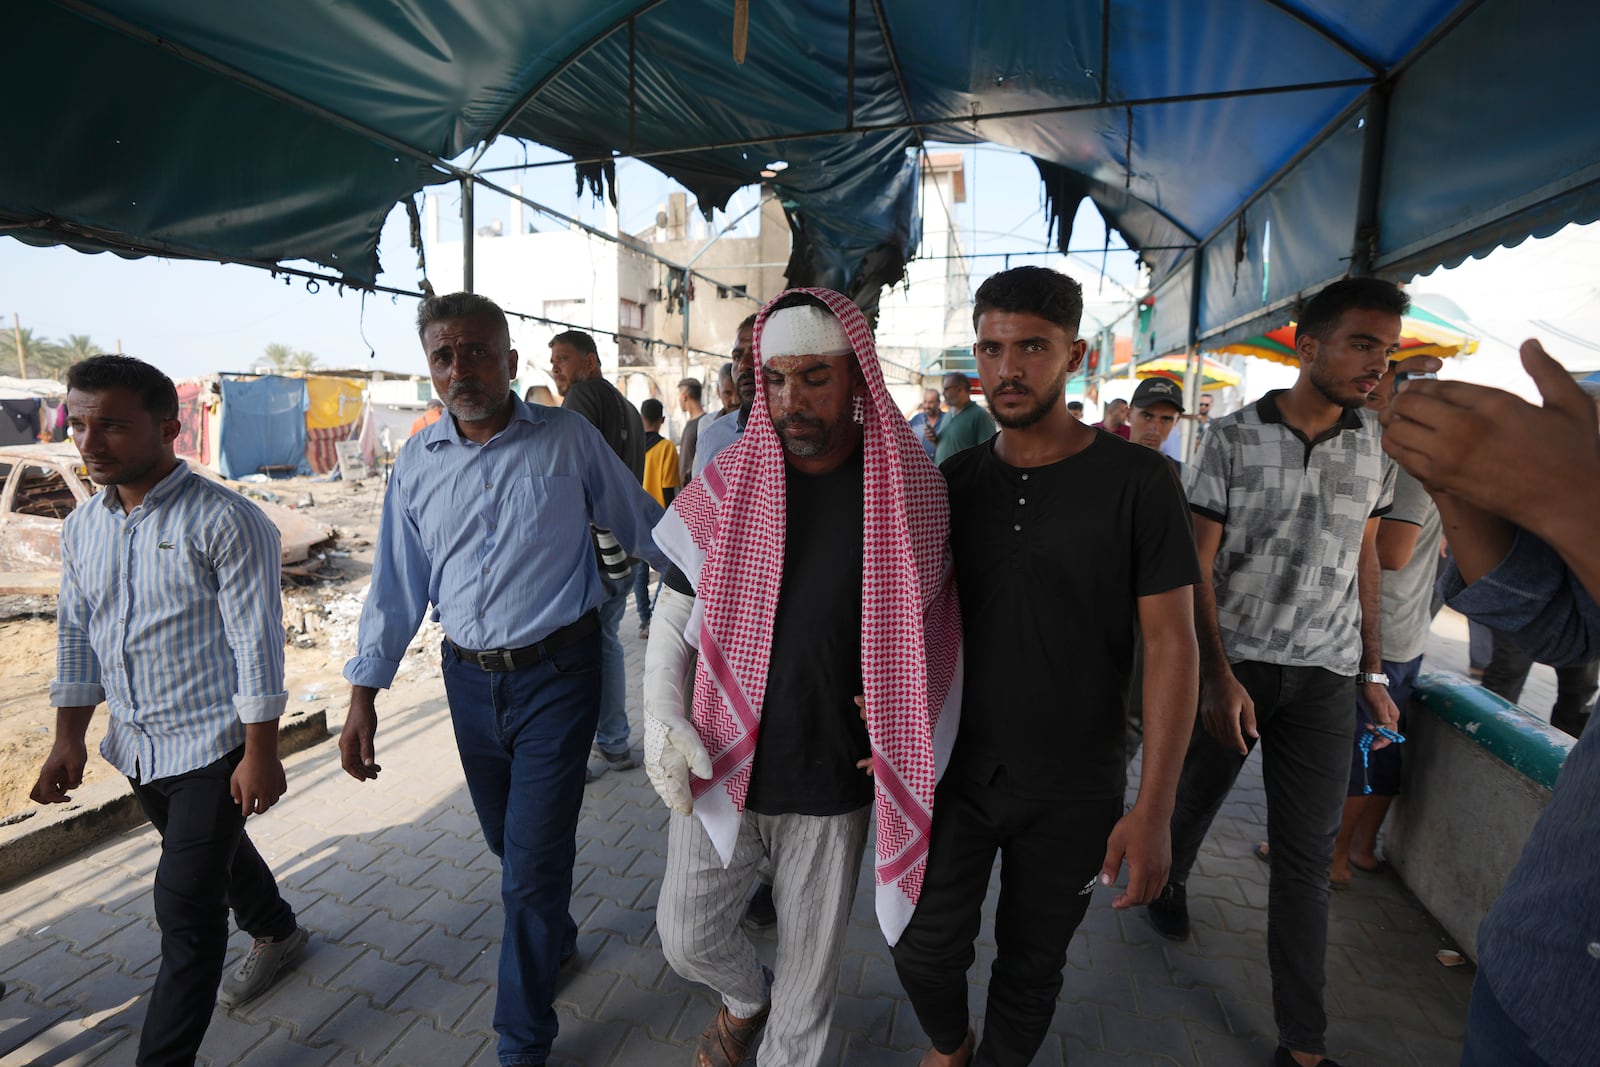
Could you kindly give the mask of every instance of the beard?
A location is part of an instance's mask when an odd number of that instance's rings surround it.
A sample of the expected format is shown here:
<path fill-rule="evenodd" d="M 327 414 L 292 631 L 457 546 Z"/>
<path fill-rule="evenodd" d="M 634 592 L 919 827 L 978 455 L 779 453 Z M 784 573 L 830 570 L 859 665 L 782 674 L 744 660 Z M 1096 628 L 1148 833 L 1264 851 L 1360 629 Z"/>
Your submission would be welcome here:
<path fill-rule="evenodd" d="M 826 454 L 843 442 L 853 423 L 844 420 L 830 426 L 821 420 L 798 416 L 789 416 L 772 423 L 787 453 L 798 457 L 811 458 Z M 800 438 L 793 436 L 793 431 L 800 428 L 820 430 L 815 436 Z"/>
<path fill-rule="evenodd" d="M 1061 372 L 1040 390 L 1034 390 L 1017 382 L 1002 385 L 987 399 L 990 413 L 1001 427 L 1011 429 L 1022 429 L 1030 427 L 1042 421 L 1061 400 L 1064 394 L 1064 386 L 1069 372 L 1064 363 Z M 995 401 L 1002 396 L 1027 396 L 1034 402 L 1027 407 L 1004 415 L 998 410 Z"/>
<path fill-rule="evenodd" d="M 508 400 L 508 395 L 493 397 L 479 387 L 459 385 L 451 388 L 444 400 L 447 409 L 458 421 L 467 422 L 485 421 L 494 417 L 503 410 Z"/>
<path fill-rule="evenodd" d="M 1313 363 L 1309 372 L 1309 379 L 1314 388 L 1329 402 L 1345 410 L 1353 410 L 1367 406 L 1368 394 L 1359 392 L 1347 383 L 1337 381 L 1320 372 L 1320 364 Z M 1348 392 L 1339 392 L 1342 384 Z"/>

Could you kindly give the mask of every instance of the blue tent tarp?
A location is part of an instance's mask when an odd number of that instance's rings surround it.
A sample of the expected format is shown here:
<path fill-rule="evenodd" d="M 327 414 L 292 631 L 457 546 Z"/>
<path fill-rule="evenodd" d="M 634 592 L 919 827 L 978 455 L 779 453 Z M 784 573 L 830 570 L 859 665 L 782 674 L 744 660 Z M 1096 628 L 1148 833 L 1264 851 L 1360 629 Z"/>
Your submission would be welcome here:
<path fill-rule="evenodd" d="M 234 479 L 261 472 L 263 468 L 289 468 L 295 473 L 311 475 L 311 469 L 305 458 L 307 394 L 305 382 L 300 379 L 270 376 L 254 379 L 221 379 L 221 404 L 220 443 L 218 448 L 220 473 Z"/>
<path fill-rule="evenodd" d="M 24 102 L 0 116 L 7 143 L 28 146 L 0 160 L 0 228 L 21 241 L 265 263 L 307 258 L 362 286 L 377 276 L 377 232 L 392 205 L 431 183 L 474 179 L 462 157 L 502 132 L 571 153 L 581 178 L 604 190 L 620 156 L 638 156 L 687 185 L 707 212 L 778 160 L 789 164 L 772 180 L 796 236 L 789 280 L 835 285 L 868 304 L 881 284 L 898 278 L 918 232 L 913 150 L 921 138 L 1009 145 L 1037 159 L 1062 245 L 1085 197 L 1150 265 L 1163 351 L 1251 332 L 1299 294 L 1351 269 L 1401 276 L 1600 214 L 1600 81 L 1591 71 L 1600 43 L 1600 7 L 1589 0 L 1067 0 L 1044 5 L 955 0 L 809 0 L 748 4 L 748 33 L 736 43 L 734 0 L 349 0 L 286 4 L 197 4 L 190 0 L 14 0 L 0 44 L 0 94 Z"/>

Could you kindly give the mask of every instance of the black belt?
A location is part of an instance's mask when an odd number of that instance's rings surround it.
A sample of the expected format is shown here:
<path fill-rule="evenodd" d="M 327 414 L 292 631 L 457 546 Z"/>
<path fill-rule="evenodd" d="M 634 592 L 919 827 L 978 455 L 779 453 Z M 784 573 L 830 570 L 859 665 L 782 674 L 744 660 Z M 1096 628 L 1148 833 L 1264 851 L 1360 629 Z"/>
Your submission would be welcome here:
<path fill-rule="evenodd" d="M 490 672 L 502 672 L 518 670 L 535 665 L 597 631 L 598 627 L 598 612 L 593 609 L 578 620 L 556 630 L 537 643 L 514 649 L 471 650 L 460 646 L 452 640 L 451 645 L 462 660 Z"/>

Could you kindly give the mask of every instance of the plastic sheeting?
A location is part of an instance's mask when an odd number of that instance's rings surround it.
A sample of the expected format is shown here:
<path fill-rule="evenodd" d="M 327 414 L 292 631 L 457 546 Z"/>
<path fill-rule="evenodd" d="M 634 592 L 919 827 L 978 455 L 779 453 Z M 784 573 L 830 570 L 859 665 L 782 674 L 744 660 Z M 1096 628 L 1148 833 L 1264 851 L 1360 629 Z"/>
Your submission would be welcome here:
<path fill-rule="evenodd" d="M 305 383 L 299 379 L 269 376 L 255 379 L 222 379 L 220 383 L 222 403 L 218 450 L 220 471 L 224 477 L 235 479 L 263 472 L 264 468 L 287 469 L 290 473 L 311 474 L 305 455 L 307 398 Z"/>
<path fill-rule="evenodd" d="M 1058 234 L 1086 196 L 1151 266 L 1158 305 L 1198 299 L 1193 321 L 1202 340 L 1250 335 L 1312 288 L 1353 268 L 1404 274 L 1600 214 L 1600 81 L 1589 72 L 1600 43 L 1600 7 L 1583 0 L 1082 0 L 1024 6 L 990 0 L 812 0 L 752 4 L 745 63 L 734 62 L 730 0 L 436 0 L 197 5 L 191 0 L 15 0 L 0 45 L 0 89 L 15 102 L 0 121 L 14 151 L 0 165 L 0 226 L 23 241 L 260 262 L 307 258 L 364 285 L 377 274 L 376 234 L 395 200 L 461 173 L 445 162 L 503 131 L 586 157 L 579 173 L 604 184 L 616 153 L 640 153 L 714 208 L 776 160 L 790 164 L 773 181 L 797 237 L 790 279 L 835 285 L 869 305 L 878 285 L 897 276 L 917 234 L 913 125 L 931 139 L 1008 144 L 1040 161 Z M 1166 352 L 1185 345 L 1187 330 L 1161 332 Z"/>
<path fill-rule="evenodd" d="M 310 374 L 304 379 L 307 393 L 306 425 L 308 430 L 318 430 L 348 426 L 358 421 L 363 408 L 365 387 L 364 381 L 357 379 Z"/>

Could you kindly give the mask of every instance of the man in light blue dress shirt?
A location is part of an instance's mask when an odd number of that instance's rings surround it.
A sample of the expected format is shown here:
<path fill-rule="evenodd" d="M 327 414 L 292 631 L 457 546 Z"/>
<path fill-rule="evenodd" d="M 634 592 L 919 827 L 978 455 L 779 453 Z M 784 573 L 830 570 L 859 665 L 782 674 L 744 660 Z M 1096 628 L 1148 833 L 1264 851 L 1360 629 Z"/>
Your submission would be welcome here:
<path fill-rule="evenodd" d="M 97 704 L 106 702 L 111 717 L 100 753 L 130 780 L 136 799 L 162 837 L 152 896 L 161 938 L 161 962 L 139 1038 L 138 1065 L 192 1064 L 211 1017 L 226 957 L 229 909 L 255 944 L 221 989 L 224 1004 L 238 1004 L 264 992 L 307 937 L 245 831 L 245 817 L 268 810 L 288 788 L 278 753 L 278 720 L 286 705 L 277 530 L 254 504 L 220 483 L 194 473 L 173 452 L 180 427 L 176 389 L 168 377 L 144 362 L 121 355 L 92 357 L 68 370 L 69 423 L 91 478 L 105 490 L 70 513 L 62 529 L 62 581 L 58 604 L 58 671 L 50 692 L 57 711 L 56 739 L 31 794 L 39 804 L 62 803 L 81 784 L 86 763 L 85 733 Z"/>
<path fill-rule="evenodd" d="M 559 968 L 575 954 L 576 926 L 568 911 L 585 766 L 599 711 L 601 672 L 597 609 L 605 597 L 589 532 L 590 523 L 610 529 L 630 555 L 667 567 L 649 534 L 663 512 L 590 423 L 571 411 L 525 404 L 509 391 L 518 363 L 502 310 L 484 297 L 459 293 L 422 301 L 417 321 L 432 380 L 450 415 L 410 438 L 397 457 L 385 501 L 368 597 L 361 616 L 357 652 L 343 672 L 352 685 L 351 707 L 339 743 L 343 769 L 361 782 L 375 778 L 376 690 L 388 687 L 430 603 L 447 636 L 441 650 L 443 676 L 465 778 L 488 845 L 501 859 L 505 917 L 494 1022 L 501 1065 L 546 1063 L 558 1028 L 553 1002 Z"/>

